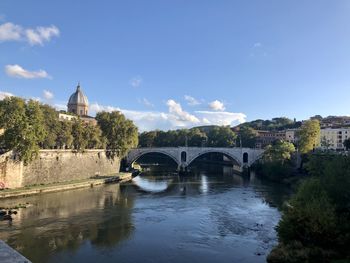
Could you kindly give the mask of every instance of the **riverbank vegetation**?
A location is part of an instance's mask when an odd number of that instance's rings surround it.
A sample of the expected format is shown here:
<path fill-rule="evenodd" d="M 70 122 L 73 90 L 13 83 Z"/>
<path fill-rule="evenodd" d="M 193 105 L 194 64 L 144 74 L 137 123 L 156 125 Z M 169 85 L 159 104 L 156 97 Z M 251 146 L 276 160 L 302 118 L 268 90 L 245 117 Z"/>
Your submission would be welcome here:
<path fill-rule="evenodd" d="M 282 140 L 279 140 L 266 147 L 262 160 L 261 160 L 252 168 L 256 171 L 257 175 L 265 179 L 276 182 L 283 182 L 287 178 L 291 176 L 294 170 L 295 166 L 295 162 L 294 158 L 292 158 L 295 151 L 295 148 L 293 144 Z"/>
<path fill-rule="evenodd" d="M 324 153 L 309 155 L 309 161 L 305 166 L 310 176 L 309 178 L 303 181 L 295 195 L 284 208 L 282 217 L 277 227 L 277 231 L 279 240 L 279 245 L 272 251 L 268 257 L 268 263 L 287 262 L 350 262 L 350 204 L 350 157 L 338 154 Z"/>
<path fill-rule="evenodd" d="M 0 138 L 0 147 L 3 151 L 14 150 L 19 158 L 19 159 L 27 163 L 33 160 L 37 156 L 40 149 L 71 149 L 77 151 L 83 151 L 86 149 L 106 149 L 110 152 L 112 157 L 116 155 L 121 156 L 125 155 L 126 151 L 131 148 L 137 146 L 138 142 L 138 134 L 137 127 L 121 113 L 116 111 L 111 113 L 103 112 L 96 115 L 97 124 L 90 122 L 85 122 L 77 116 L 70 121 L 66 120 L 59 120 L 57 111 L 49 105 L 45 105 L 33 100 L 26 100 L 16 97 L 8 97 L 0 102 L 0 127 L 4 130 Z"/>
<path fill-rule="evenodd" d="M 305 121 L 298 132 L 298 140 L 295 145 L 291 143 L 282 140 L 278 140 L 267 146 L 263 155 L 263 158 L 253 167 L 259 176 L 272 181 L 290 184 L 290 182 L 298 181 L 295 175 L 306 174 L 307 172 L 302 165 L 308 161 L 309 155 L 314 152 L 319 141 L 320 133 L 320 122 L 316 119 Z"/>
<path fill-rule="evenodd" d="M 299 134 L 298 149 L 301 154 L 302 163 L 299 168 L 305 175 L 295 194 L 284 207 L 281 219 L 277 227 L 279 243 L 277 247 L 273 249 L 267 259 L 269 263 L 285 262 L 290 263 L 303 262 L 307 263 L 320 262 L 350 262 L 350 256 L 350 177 L 350 156 L 343 153 L 315 151 L 315 147 L 319 141 L 320 129 L 318 119 L 304 122 Z M 268 169 L 270 160 L 274 164 L 278 158 L 281 165 L 283 159 L 290 160 L 291 148 L 274 145 L 264 153 L 263 169 Z M 279 179 L 288 175 L 283 170 L 278 178 L 278 169 L 275 171 L 269 170 L 267 177 L 274 175 Z"/>

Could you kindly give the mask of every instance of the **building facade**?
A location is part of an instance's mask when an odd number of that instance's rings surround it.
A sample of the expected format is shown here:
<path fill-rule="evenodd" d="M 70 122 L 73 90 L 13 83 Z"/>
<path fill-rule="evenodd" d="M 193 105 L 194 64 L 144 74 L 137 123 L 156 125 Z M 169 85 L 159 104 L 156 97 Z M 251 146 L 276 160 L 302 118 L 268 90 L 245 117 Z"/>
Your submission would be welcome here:
<path fill-rule="evenodd" d="M 257 130 L 257 133 L 256 148 L 264 148 L 268 145 L 273 143 L 274 141 L 279 140 L 285 140 L 286 135 L 285 131 L 271 131 L 261 130 Z"/>
<path fill-rule="evenodd" d="M 285 141 L 292 143 L 296 143 L 298 139 L 297 133 L 298 135 L 298 129 L 288 129 L 286 130 L 285 131 Z"/>
<path fill-rule="evenodd" d="M 319 144 L 322 149 L 343 150 L 345 150 L 344 143 L 346 139 L 350 138 L 350 128 L 338 128 L 334 129 L 330 128 L 324 128 L 326 129 L 321 129 L 320 136 L 320 142 Z"/>

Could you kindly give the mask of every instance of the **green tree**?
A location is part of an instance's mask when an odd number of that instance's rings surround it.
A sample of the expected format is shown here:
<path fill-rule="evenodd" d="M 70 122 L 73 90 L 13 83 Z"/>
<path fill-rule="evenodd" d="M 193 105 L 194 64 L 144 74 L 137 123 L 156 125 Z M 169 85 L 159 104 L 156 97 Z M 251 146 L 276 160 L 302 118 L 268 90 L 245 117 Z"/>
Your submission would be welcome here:
<path fill-rule="evenodd" d="M 348 150 L 350 149 L 350 138 L 349 138 L 345 140 L 344 140 L 343 144 L 347 151 Z"/>
<path fill-rule="evenodd" d="M 84 136 L 85 131 L 84 130 L 84 125 L 81 119 L 79 118 L 77 118 L 73 120 L 72 125 L 72 130 L 73 142 L 72 144 L 74 149 L 78 151 L 83 151 L 85 150 L 87 146 L 87 142 L 85 137 Z"/>
<path fill-rule="evenodd" d="M 63 121 L 59 122 L 59 131 L 56 138 L 56 144 L 58 148 L 63 149 L 71 148 L 73 143 L 72 126 L 72 122 L 68 121 Z"/>
<path fill-rule="evenodd" d="M 350 157 L 336 154 L 322 154 L 313 154 L 306 165 L 306 168 L 311 178 L 305 180 L 299 188 L 296 194 L 285 208 L 277 229 L 279 240 L 279 244 L 271 253 L 268 257 L 268 262 L 334 262 L 348 262 L 344 259 L 350 259 L 350 248 L 350 197 L 349 193 L 350 185 Z"/>
<path fill-rule="evenodd" d="M 148 132 L 144 132 L 139 135 L 139 146 L 142 147 L 154 147 L 155 145 L 155 140 L 157 136 L 158 131 L 152 131 Z"/>
<path fill-rule="evenodd" d="M 207 134 L 203 132 L 199 130 L 201 129 L 195 128 L 191 128 L 193 129 L 190 129 L 187 136 L 188 136 L 188 146 L 195 147 L 197 147 L 204 146 L 208 139 Z"/>
<path fill-rule="evenodd" d="M 102 131 L 103 136 L 106 138 L 106 146 L 108 150 L 110 150 L 111 155 L 113 158 L 116 154 L 119 156 L 125 156 L 128 150 L 138 145 L 138 132 L 137 128 L 131 120 L 126 119 L 124 115 L 118 111 L 114 111 L 110 113 L 106 112 L 101 112 L 96 115 L 96 119 Z"/>
<path fill-rule="evenodd" d="M 217 126 L 219 127 L 215 127 L 209 131 L 208 138 L 208 146 L 213 147 L 231 147 L 235 146 L 236 139 L 237 137 L 235 133 L 233 132 L 229 126 Z"/>
<path fill-rule="evenodd" d="M 258 134 L 254 129 L 248 126 L 242 126 L 241 128 L 240 126 L 237 136 L 237 146 L 244 147 L 249 147 L 254 148 L 255 146 Z M 239 144 L 243 143 L 242 144 L 242 145 Z"/>
<path fill-rule="evenodd" d="M 299 149 L 302 154 L 306 154 L 316 148 L 319 143 L 320 139 L 319 140 L 320 134 L 320 125 L 319 120 L 315 119 L 313 120 L 309 120 L 304 122 L 299 132 Z"/>
<path fill-rule="evenodd" d="M 58 114 L 56 110 L 48 105 L 45 105 L 41 104 L 40 107 L 43 113 L 44 119 L 44 128 L 46 132 L 46 135 L 41 145 L 41 148 L 47 149 L 51 149 L 57 147 L 57 138 L 60 132 L 60 128 L 61 128 L 60 122 L 58 118 Z"/>
<path fill-rule="evenodd" d="M 265 150 L 263 158 L 266 161 L 272 162 L 275 161 L 280 162 L 283 164 L 286 160 L 290 160 L 292 155 L 295 151 L 295 148 L 293 144 L 282 140 L 276 140 L 272 145 L 268 145 Z"/>
<path fill-rule="evenodd" d="M 89 149 L 103 148 L 105 143 L 102 136 L 102 132 L 100 128 L 99 127 L 89 123 L 85 125 L 83 133 L 83 137 L 86 142 L 88 150 Z"/>
<path fill-rule="evenodd" d="M 30 100 L 26 103 L 23 99 L 15 97 L 11 97 L 9 98 L 5 98 L 0 104 L 0 126 L 4 128 L 4 133 L 1 137 L 1 143 L 7 150 L 12 150 L 18 154 L 20 160 L 21 160 L 26 164 L 38 156 L 39 146 L 43 141 L 46 135 L 44 127 L 44 118 L 38 102 Z"/>

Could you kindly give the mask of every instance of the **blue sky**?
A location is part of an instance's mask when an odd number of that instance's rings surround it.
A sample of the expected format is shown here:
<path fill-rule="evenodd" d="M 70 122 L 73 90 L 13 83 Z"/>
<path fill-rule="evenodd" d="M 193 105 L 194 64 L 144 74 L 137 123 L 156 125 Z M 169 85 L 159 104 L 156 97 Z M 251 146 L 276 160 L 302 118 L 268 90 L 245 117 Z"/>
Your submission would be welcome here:
<path fill-rule="evenodd" d="M 234 124 L 259 118 L 267 119 L 278 116 L 305 119 L 315 114 L 328 115 L 350 115 L 350 0 L 316 0 L 312 1 L 274 0 L 209 1 L 204 0 L 94 1 L 31 1 L 1 0 L 0 7 L 0 97 L 11 94 L 28 98 L 36 98 L 60 108 L 64 107 L 79 80 L 90 102 L 90 112 L 118 109 L 134 120 L 141 130 L 188 127 L 206 124 Z"/>

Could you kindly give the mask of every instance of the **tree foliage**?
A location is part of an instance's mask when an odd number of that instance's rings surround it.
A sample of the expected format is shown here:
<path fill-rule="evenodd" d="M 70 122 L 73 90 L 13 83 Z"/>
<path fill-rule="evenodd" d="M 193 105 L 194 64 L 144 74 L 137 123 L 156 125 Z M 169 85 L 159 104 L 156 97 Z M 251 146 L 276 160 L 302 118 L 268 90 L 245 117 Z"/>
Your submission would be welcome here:
<path fill-rule="evenodd" d="M 202 131 L 198 128 L 186 129 L 163 131 L 155 130 L 157 131 L 144 132 L 140 134 L 139 139 L 139 147 L 176 147 L 180 146 L 199 147 L 203 146 L 218 147 L 231 147 L 235 145 L 236 140 L 236 136 L 234 132 L 227 126 L 215 126 L 210 129 L 206 132 Z"/>
<path fill-rule="evenodd" d="M 272 181 L 281 182 L 292 174 L 293 168 L 292 156 L 295 151 L 295 148 L 293 144 L 282 140 L 276 140 L 272 145 L 268 145 L 264 153 L 261 161 L 255 165 L 255 169 L 258 175 L 265 179 Z"/>
<path fill-rule="evenodd" d="M 123 157 L 127 152 L 128 150 L 138 145 L 138 129 L 131 120 L 126 119 L 124 115 L 118 111 L 109 112 L 101 112 L 96 115 L 96 119 L 102 131 L 102 135 L 106 138 L 106 147 L 110 152 L 112 156 L 118 155 Z"/>
<path fill-rule="evenodd" d="M 237 146 L 243 147 L 247 147 L 254 148 L 257 140 L 258 135 L 257 131 L 252 128 L 248 126 L 243 126 L 239 128 L 237 136 Z"/>
<path fill-rule="evenodd" d="M 44 127 L 44 117 L 38 102 L 31 100 L 26 103 L 23 99 L 13 97 L 9 97 L 0 102 L 0 126 L 4 129 L 4 133 L 1 137 L 1 144 L 6 149 L 13 149 L 18 155 L 20 159 L 27 163 L 36 157 L 40 148 L 39 145 L 44 139 L 47 133 Z"/>
<path fill-rule="evenodd" d="M 70 121 L 60 121 L 58 118 L 58 113 L 55 109 L 48 105 L 44 105 L 32 100 L 27 101 L 17 97 L 10 97 L 0 101 L 0 127 L 4 129 L 4 133 L 0 136 L 0 147 L 4 150 L 13 150 L 19 157 L 19 159 L 27 163 L 34 159 L 37 156 L 39 149 L 73 149 L 79 151 L 83 151 L 87 149 L 105 148 L 107 145 L 112 152 L 116 149 L 123 155 L 129 148 L 137 145 L 137 129 L 131 121 L 126 119 L 121 113 L 100 113 L 100 122 L 105 129 L 103 133 L 100 126 L 84 122 L 78 117 Z M 110 131 L 107 130 L 111 127 Z"/>
<path fill-rule="evenodd" d="M 299 149 L 302 154 L 305 154 L 315 149 L 315 148 L 318 144 L 320 140 L 320 122 L 316 119 L 312 119 L 314 120 L 309 120 L 304 122 L 299 132 Z"/>
<path fill-rule="evenodd" d="M 245 122 L 245 123 L 239 125 L 239 128 L 244 127 L 249 127 L 255 130 L 271 130 L 269 131 L 276 130 L 281 130 L 298 128 L 301 126 L 301 122 L 295 122 L 295 121 L 285 117 L 277 117 L 270 120 L 264 120 L 260 119 L 249 122 Z"/>
<path fill-rule="evenodd" d="M 236 139 L 237 137 L 235 133 L 233 132 L 229 126 L 217 126 L 210 130 L 208 134 L 208 146 L 213 147 L 231 147 L 235 146 Z"/>
<path fill-rule="evenodd" d="M 303 182 L 295 196 L 290 200 L 289 205 L 285 207 L 282 217 L 278 225 L 277 230 L 280 244 L 271 252 L 268 258 L 268 262 L 328 262 L 350 258 L 350 197 L 349 193 L 350 185 L 350 157 L 346 156 L 331 154 L 315 154 L 309 158 L 309 162 L 306 167 L 309 173 L 312 177 Z"/>
<path fill-rule="evenodd" d="M 344 140 L 343 144 L 347 151 L 348 150 L 350 149 L 350 138 L 349 138 L 345 140 Z"/>
<path fill-rule="evenodd" d="M 270 162 L 275 161 L 283 163 L 287 160 L 290 160 L 292 155 L 295 151 L 295 148 L 293 144 L 282 140 L 276 140 L 272 145 L 268 145 L 265 150 L 263 158 L 265 162 L 266 161 Z"/>

